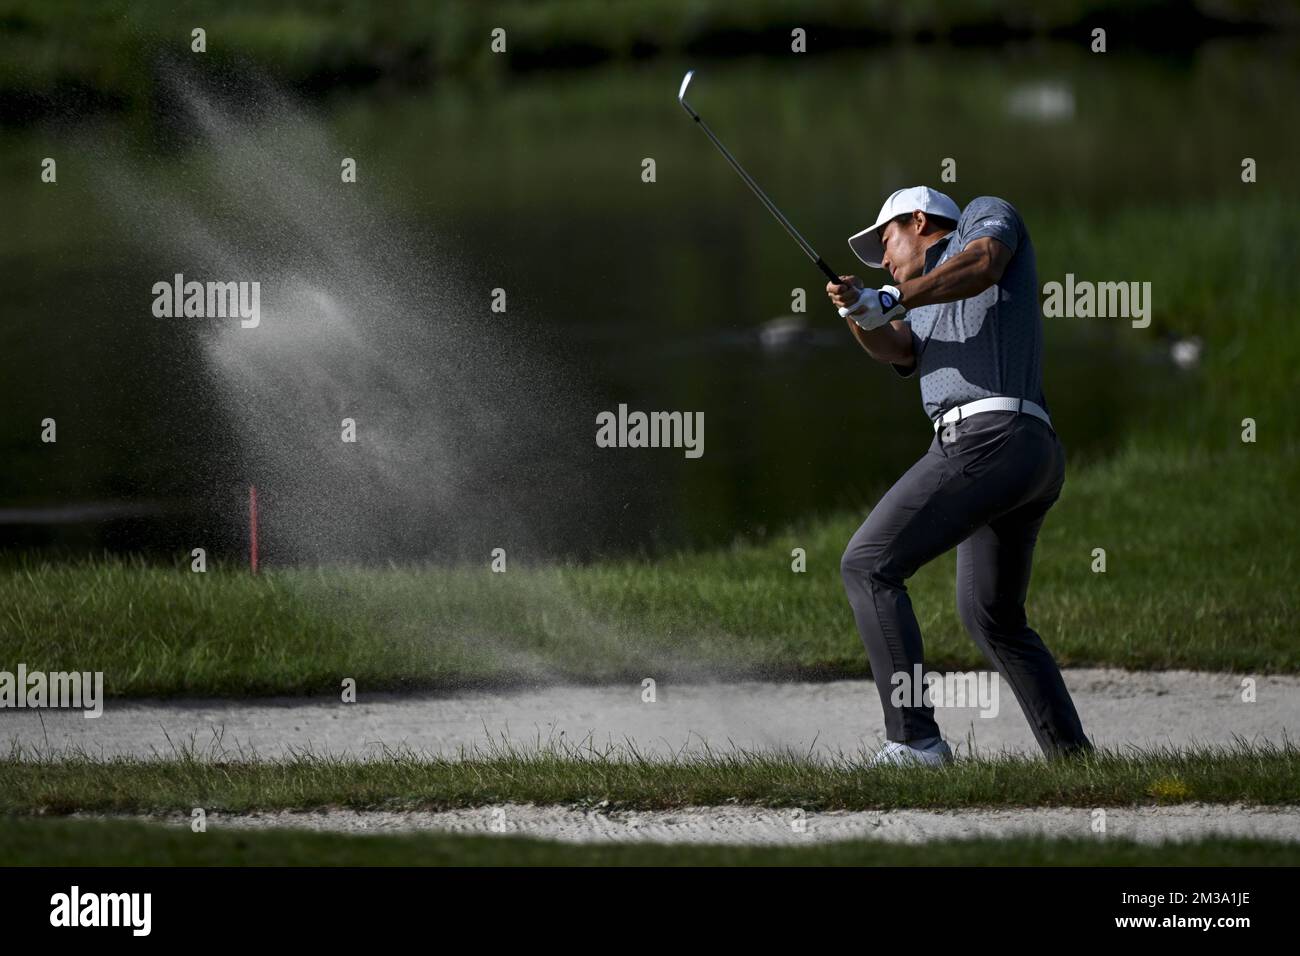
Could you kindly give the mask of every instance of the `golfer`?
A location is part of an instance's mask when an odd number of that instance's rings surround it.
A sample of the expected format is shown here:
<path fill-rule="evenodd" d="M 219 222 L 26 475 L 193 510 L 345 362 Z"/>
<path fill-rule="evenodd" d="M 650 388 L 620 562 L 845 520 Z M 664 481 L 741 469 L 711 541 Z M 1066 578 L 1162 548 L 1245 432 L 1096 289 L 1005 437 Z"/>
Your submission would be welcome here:
<path fill-rule="evenodd" d="M 873 225 L 849 238 L 851 249 L 869 267 L 886 269 L 894 283 L 873 290 L 851 275 L 826 290 L 863 350 L 904 377 L 919 377 L 923 405 L 936 433 L 928 451 L 884 495 L 846 546 L 841 572 L 884 709 L 887 743 L 871 763 L 944 764 L 953 758 L 928 705 L 911 686 L 923 671 L 923 641 L 905 583 L 923 564 L 957 547 L 957 604 L 965 628 L 1014 693 L 1042 750 L 1051 758 L 1092 749 L 1057 665 L 1038 634 L 1028 626 L 1024 609 L 1038 529 L 1063 488 L 1065 455 L 1052 424 L 1042 388 L 1042 337 L 1035 255 L 1024 223 L 1012 205 L 996 197 L 977 197 L 961 211 L 951 198 L 928 187 L 911 187 L 890 195 Z"/>

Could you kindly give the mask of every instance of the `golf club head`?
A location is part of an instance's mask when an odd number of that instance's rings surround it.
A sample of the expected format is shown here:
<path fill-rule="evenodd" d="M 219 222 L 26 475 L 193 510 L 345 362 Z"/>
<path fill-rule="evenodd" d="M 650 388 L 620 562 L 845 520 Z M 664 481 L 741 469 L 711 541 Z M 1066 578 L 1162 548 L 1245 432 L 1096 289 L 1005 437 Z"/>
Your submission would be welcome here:
<path fill-rule="evenodd" d="M 692 69 L 687 72 L 684 77 L 680 86 L 678 96 L 679 102 L 683 107 L 693 118 L 698 119 L 698 115 L 691 107 L 685 98 L 687 90 L 693 78 L 695 71 Z"/>

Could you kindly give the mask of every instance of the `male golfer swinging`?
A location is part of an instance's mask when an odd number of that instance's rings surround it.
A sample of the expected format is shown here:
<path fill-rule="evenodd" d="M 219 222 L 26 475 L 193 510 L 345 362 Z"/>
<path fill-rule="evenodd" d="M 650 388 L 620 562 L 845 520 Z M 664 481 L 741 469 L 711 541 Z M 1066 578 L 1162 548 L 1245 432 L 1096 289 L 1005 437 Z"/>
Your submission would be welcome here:
<path fill-rule="evenodd" d="M 887 743 L 871 762 L 941 764 L 953 759 L 929 706 L 920 706 L 911 692 L 892 700 L 896 687 L 909 687 L 923 670 L 923 644 L 905 583 L 922 565 L 957 546 L 957 603 L 964 626 L 1013 691 L 1043 751 L 1050 757 L 1092 749 L 1055 661 L 1037 633 L 1028 626 L 1024 608 L 1037 532 L 1063 486 L 1065 455 L 1049 417 L 1041 383 L 1042 337 L 1035 255 L 1025 225 L 1011 204 L 993 197 L 977 197 L 961 212 L 950 197 L 926 187 L 911 187 L 891 194 L 873 225 L 849 238 L 851 249 L 867 266 L 888 270 L 895 284 L 871 290 L 851 275 L 826 290 L 863 350 L 907 378 L 919 374 L 923 406 L 936 431 L 929 449 L 880 500 L 848 544 L 841 563 L 843 581 L 867 652 L 884 711 Z"/>

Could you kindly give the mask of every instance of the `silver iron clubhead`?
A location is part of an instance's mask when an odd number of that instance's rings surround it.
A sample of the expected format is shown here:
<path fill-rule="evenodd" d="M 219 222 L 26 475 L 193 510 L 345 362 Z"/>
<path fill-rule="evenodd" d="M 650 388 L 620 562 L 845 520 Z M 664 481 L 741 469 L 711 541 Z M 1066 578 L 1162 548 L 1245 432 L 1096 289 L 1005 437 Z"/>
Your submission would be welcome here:
<path fill-rule="evenodd" d="M 678 96 L 679 102 L 688 113 L 694 118 L 698 118 L 698 116 L 688 103 L 685 98 L 687 90 L 693 78 L 695 71 L 692 69 L 687 72 L 684 77 L 680 86 Z"/>

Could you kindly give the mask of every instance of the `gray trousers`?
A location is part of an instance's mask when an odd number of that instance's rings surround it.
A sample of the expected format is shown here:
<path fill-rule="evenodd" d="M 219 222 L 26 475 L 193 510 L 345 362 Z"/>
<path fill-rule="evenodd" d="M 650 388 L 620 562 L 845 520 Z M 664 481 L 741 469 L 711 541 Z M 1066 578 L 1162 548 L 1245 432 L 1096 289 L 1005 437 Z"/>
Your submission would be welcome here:
<path fill-rule="evenodd" d="M 1056 663 L 1038 634 L 1027 625 L 1025 607 L 1036 537 L 1047 512 L 1058 498 L 1064 481 L 1065 452 L 1052 428 L 1037 418 L 1014 412 L 985 412 L 941 429 L 926 454 L 891 487 L 851 539 L 841 561 L 842 576 L 881 699 L 888 740 L 901 742 L 940 735 L 931 706 L 892 703 L 892 674 L 914 675 L 914 665 L 923 665 L 923 642 L 905 582 L 924 564 L 957 546 L 957 603 L 963 625 L 1015 695 L 1041 748 L 1050 757 L 1092 749 Z"/>

